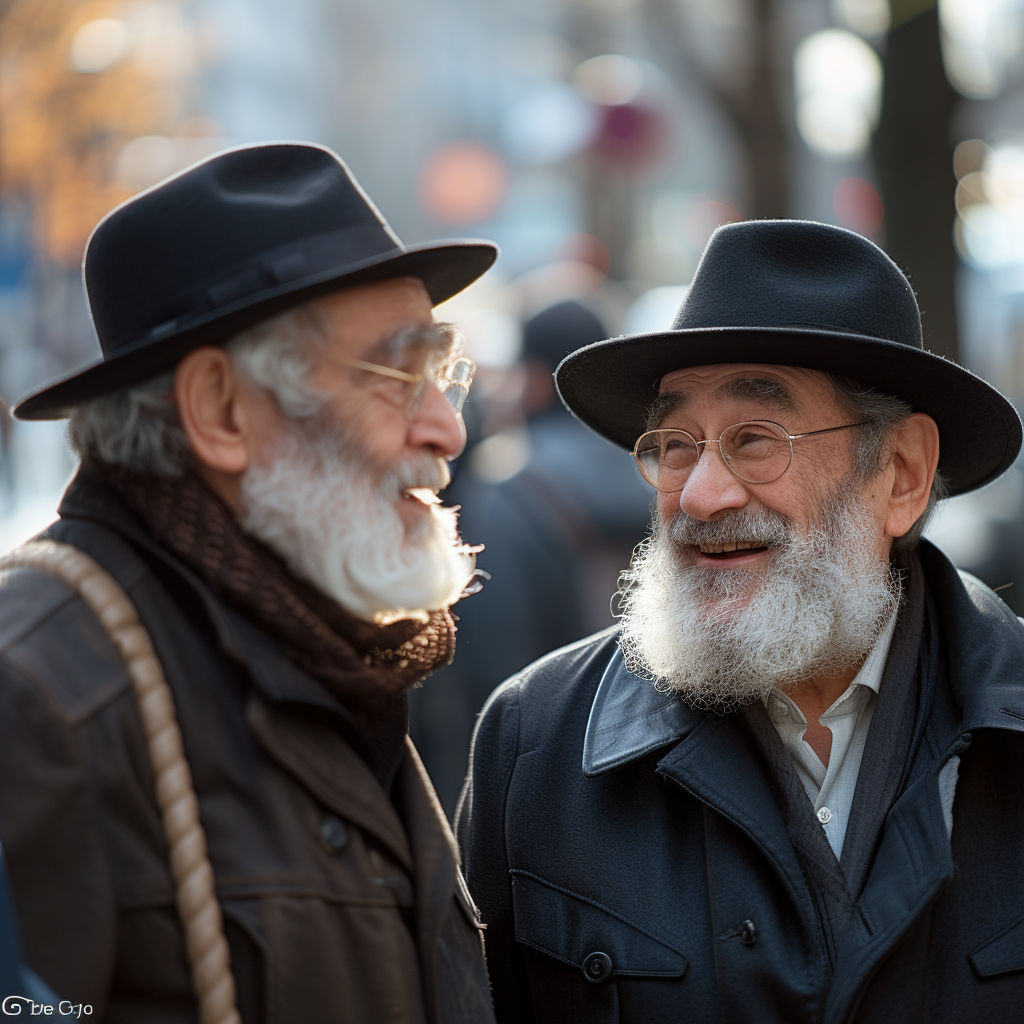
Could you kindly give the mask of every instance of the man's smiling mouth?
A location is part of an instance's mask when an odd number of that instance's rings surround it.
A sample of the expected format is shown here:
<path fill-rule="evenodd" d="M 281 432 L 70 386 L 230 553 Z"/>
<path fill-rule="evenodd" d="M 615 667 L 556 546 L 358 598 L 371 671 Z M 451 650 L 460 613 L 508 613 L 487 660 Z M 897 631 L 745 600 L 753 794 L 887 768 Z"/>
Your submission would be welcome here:
<path fill-rule="evenodd" d="M 715 544 L 709 543 L 703 543 L 699 545 L 699 550 L 702 555 L 715 556 L 733 556 L 746 553 L 767 550 L 767 545 L 754 541 L 730 541 Z"/>

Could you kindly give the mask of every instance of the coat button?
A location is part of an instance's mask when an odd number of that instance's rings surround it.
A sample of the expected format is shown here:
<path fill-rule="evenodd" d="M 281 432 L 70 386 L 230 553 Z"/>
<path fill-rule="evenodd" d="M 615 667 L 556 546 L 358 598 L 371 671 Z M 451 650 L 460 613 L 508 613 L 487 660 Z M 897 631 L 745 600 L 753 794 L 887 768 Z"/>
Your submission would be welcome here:
<path fill-rule="evenodd" d="M 332 851 L 339 852 L 347 846 L 349 837 L 347 828 L 344 822 L 336 816 L 331 814 L 325 814 L 321 819 L 319 826 L 320 835 Z"/>
<path fill-rule="evenodd" d="M 755 944 L 757 940 L 757 934 L 755 925 L 751 920 L 747 919 L 742 922 L 739 931 L 739 938 L 741 943 L 745 946 L 751 946 Z"/>
<path fill-rule="evenodd" d="M 589 982 L 599 983 L 608 979 L 612 972 L 612 962 L 609 956 L 602 952 L 592 952 L 583 962 L 582 969 L 584 976 Z"/>
<path fill-rule="evenodd" d="M 822 825 L 825 825 L 831 822 L 833 816 L 831 810 L 827 807 L 821 807 L 817 812 L 817 818 Z"/>

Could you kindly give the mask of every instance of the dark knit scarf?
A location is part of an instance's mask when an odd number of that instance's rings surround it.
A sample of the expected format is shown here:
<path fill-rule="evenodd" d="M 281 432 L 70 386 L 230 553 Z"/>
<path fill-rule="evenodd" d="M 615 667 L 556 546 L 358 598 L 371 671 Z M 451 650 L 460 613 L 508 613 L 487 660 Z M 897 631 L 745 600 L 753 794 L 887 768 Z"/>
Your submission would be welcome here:
<path fill-rule="evenodd" d="M 311 585 L 295 577 L 275 553 L 242 530 L 234 514 L 196 474 L 170 479 L 104 471 L 104 478 L 143 521 L 153 538 L 192 570 L 220 598 L 275 637 L 292 661 L 318 680 L 347 707 L 366 743 L 368 764 L 387 789 L 402 756 L 408 715 L 407 690 L 437 668 L 452 661 L 456 627 L 447 609 L 434 612 L 426 624 L 411 619 L 380 626 L 356 618 Z"/>
<path fill-rule="evenodd" d="M 837 860 L 785 746 L 760 700 L 741 708 L 740 715 L 752 733 L 767 767 L 770 782 L 813 899 L 830 966 L 834 968 L 837 950 L 870 869 L 886 816 L 904 787 L 934 684 L 932 668 L 922 664 L 926 592 L 922 567 L 916 553 L 899 566 L 905 588 L 863 755 L 842 851 L 842 862 Z"/>

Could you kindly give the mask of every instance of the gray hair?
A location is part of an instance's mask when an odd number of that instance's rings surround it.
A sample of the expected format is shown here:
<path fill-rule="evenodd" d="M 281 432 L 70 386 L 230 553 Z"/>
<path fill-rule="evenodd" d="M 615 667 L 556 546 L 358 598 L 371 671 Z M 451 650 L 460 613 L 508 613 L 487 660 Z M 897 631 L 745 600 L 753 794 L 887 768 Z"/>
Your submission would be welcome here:
<path fill-rule="evenodd" d="M 862 385 L 855 381 L 830 374 L 825 374 L 834 390 L 837 401 L 850 416 L 853 422 L 864 422 L 853 433 L 853 475 L 856 480 L 865 481 L 875 476 L 883 467 L 889 445 L 898 427 L 913 411 L 912 406 L 901 399 Z M 936 471 L 926 507 L 922 514 L 904 535 L 893 539 L 892 554 L 908 553 L 916 547 L 939 502 L 948 496 L 948 485 L 943 475 Z"/>
<path fill-rule="evenodd" d="M 138 385 L 107 394 L 76 407 L 70 415 L 67 430 L 68 442 L 81 459 L 97 460 L 135 473 L 166 477 L 179 477 L 192 466 L 192 456 L 173 398 L 174 371 L 169 371 Z M 306 382 L 315 354 L 327 335 L 327 325 L 315 302 L 307 302 L 234 335 L 225 345 L 237 370 L 272 393 L 285 414 L 299 419 L 315 415 L 325 399 Z"/>

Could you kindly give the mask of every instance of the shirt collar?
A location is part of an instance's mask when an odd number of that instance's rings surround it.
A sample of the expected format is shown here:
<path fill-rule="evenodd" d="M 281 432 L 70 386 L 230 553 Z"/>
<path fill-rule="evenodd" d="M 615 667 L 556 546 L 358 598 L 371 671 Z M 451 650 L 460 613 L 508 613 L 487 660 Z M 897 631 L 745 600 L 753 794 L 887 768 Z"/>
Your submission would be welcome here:
<path fill-rule="evenodd" d="M 861 707 L 869 698 L 869 694 L 863 694 L 859 704 L 848 703 L 859 691 L 859 687 L 864 687 L 877 695 L 894 634 L 899 612 L 898 607 L 892 614 L 858 672 L 848 686 L 824 714 L 836 713 L 842 706 L 848 710 Z M 766 694 L 762 699 L 772 720 L 778 724 L 780 716 L 787 708 L 795 717 L 797 722 L 806 724 L 806 720 L 790 693 L 774 688 L 770 694 Z"/>
<path fill-rule="evenodd" d="M 887 624 L 880 634 L 875 644 L 858 673 L 852 681 L 851 686 L 863 685 L 878 693 L 880 688 L 883 672 L 888 656 L 897 623 L 899 607 L 891 615 Z"/>

